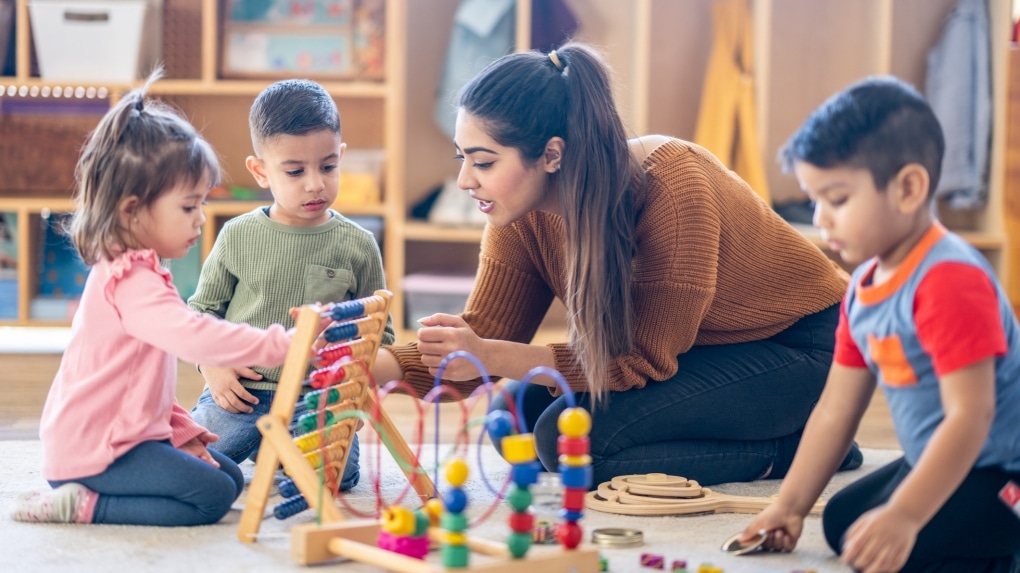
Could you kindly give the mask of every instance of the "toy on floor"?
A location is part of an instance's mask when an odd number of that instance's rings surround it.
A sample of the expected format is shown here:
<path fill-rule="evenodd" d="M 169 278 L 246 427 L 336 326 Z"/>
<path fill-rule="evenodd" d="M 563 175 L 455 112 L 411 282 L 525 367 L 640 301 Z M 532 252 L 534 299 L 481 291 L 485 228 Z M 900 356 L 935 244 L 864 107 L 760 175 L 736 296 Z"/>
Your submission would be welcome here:
<path fill-rule="evenodd" d="M 680 515 L 706 513 L 757 513 L 772 502 L 773 498 L 727 495 L 712 490 L 684 477 L 654 473 L 619 476 L 599 485 L 597 490 L 586 493 L 586 505 L 591 510 L 628 515 Z M 824 500 L 818 500 L 809 513 L 819 516 L 824 508 Z"/>
<path fill-rule="evenodd" d="M 428 500 L 425 512 L 433 525 L 426 527 L 420 518 L 413 529 L 408 516 L 389 518 L 404 525 L 388 525 L 386 520 L 362 520 L 343 523 L 327 522 L 296 526 L 292 532 L 292 555 L 301 564 L 315 564 L 341 557 L 397 572 L 420 573 L 456 570 L 516 573 L 525 569 L 533 573 L 562 572 L 593 573 L 601 569 L 600 555 L 594 548 L 580 546 L 582 532 L 578 522 L 583 512 L 583 491 L 590 485 L 591 472 L 587 455 L 587 434 L 590 428 L 590 416 L 576 405 L 572 391 L 557 371 L 546 368 L 535 368 L 522 381 L 526 384 L 534 375 L 552 376 L 563 390 L 569 405 L 560 418 L 562 464 L 560 470 L 568 474 L 564 482 L 568 489 L 579 490 L 580 494 L 564 495 L 564 523 L 557 532 L 562 548 L 531 548 L 533 519 L 529 511 L 531 496 L 528 486 L 535 482 L 539 468 L 532 435 L 526 432 L 522 417 L 499 412 L 486 418 L 486 427 L 501 439 L 504 456 L 514 465 L 509 477 L 514 486 L 505 497 L 512 510 L 510 521 L 511 535 L 505 544 L 470 536 L 466 510 L 469 501 L 463 487 L 469 472 L 466 462 L 457 456 L 446 463 L 444 473 L 448 486 L 442 496 L 442 510 L 436 509 L 436 500 Z M 421 556 L 387 550 L 380 541 L 382 533 L 406 533 L 412 530 L 425 533 L 432 542 L 440 546 L 441 565 L 422 561 Z M 451 359 L 470 358 L 481 373 L 485 369 L 478 360 L 466 352 L 455 352 L 445 358 L 438 368 L 436 387 L 424 398 L 426 402 L 444 392 L 456 393 L 440 385 L 443 370 Z"/>
<path fill-rule="evenodd" d="M 296 321 L 296 332 L 282 372 L 270 413 L 258 420 L 258 427 L 263 436 L 246 504 L 241 516 L 238 537 L 243 543 L 255 542 L 276 472 L 281 464 L 292 481 L 281 484 L 281 490 L 292 495 L 273 511 L 279 517 L 288 517 L 309 507 L 316 508 L 320 521 L 340 522 L 344 517 L 334 502 L 357 422 L 354 413 L 372 411 L 377 421 L 373 427 L 388 434 L 387 445 L 421 499 L 428 499 L 436 489 L 418 463 L 418 457 L 407 445 L 388 416 L 379 408 L 374 391 L 370 386 L 370 373 L 387 319 L 393 293 L 380 289 L 370 297 L 322 306 L 311 305 L 300 308 Z M 307 433 L 292 439 L 289 429 L 306 370 L 314 351 L 320 368 L 309 375 L 309 384 L 318 389 L 304 397 L 311 413 L 298 424 L 306 424 Z M 329 345 L 315 351 L 321 321 L 328 318 L 334 322 L 321 333 Z"/>

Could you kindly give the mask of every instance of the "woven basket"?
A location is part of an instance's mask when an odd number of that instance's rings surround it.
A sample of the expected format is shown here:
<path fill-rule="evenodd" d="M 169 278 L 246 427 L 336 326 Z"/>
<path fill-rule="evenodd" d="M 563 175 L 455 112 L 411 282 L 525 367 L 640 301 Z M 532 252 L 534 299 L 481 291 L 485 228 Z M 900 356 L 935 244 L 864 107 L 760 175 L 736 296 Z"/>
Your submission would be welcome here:
<path fill-rule="evenodd" d="M 97 125 L 99 117 L 94 115 L 59 115 L 51 116 L 29 115 L 0 115 L 0 184 L 0 196 L 21 196 L 29 194 L 41 196 L 66 197 L 72 193 L 74 185 L 74 170 L 82 147 L 89 132 Z"/>

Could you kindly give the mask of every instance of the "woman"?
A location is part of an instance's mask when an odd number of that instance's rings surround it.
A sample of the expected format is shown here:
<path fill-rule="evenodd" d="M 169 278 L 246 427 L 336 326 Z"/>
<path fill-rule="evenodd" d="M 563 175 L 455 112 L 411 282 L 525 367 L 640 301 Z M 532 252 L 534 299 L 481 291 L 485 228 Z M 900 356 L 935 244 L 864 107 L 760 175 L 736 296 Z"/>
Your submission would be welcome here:
<path fill-rule="evenodd" d="M 847 284 L 845 274 L 761 201 L 752 190 L 706 150 L 687 142 L 662 136 L 647 136 L 628 141 L 612 96 L 608 69 L 595 51 L 577 43 L 545 55 L 535 52 L 507 55 L 487 67 L 460 92 L 455 144 L 462 166 L 457 181 L 487 216 L 476 283 L 462 316 L 435 315 L 423 320 L 418 343 L 381 350 L 374 371 L 377 380 L 405 379 L 423 394 L 432 385 L 437 366 L 450 351 L 465 350 L 478 357 L 490 375 L 519 380 L 535 365 L 560 370 L 594 420 L 590 437 L 595 485 L 618 475 L 657 472 L 685 476 L 705 484 L 782 477 L 788 469 L 810 410 L 818 399 L 831 363 L 839 302 Z M 567 405 L 552 380 L 540 376 L 524 392 L 524 415 L 545 469 L 557 468 L 557 416 Z M 529 344 L 554 297 L 567 306 L 569 340 L 545 346 Z M 473 363 L 456 359 L 444 370 L 444 382 L 467 394 L 481 383 Z M 861 465 L 857 447 L 847 454 L 846 469 Z M 520 382 L 510 381 L 507 387 L 515 396 Z M 506 402 L 497 398 L 493 408 L 507 409 Z"/>

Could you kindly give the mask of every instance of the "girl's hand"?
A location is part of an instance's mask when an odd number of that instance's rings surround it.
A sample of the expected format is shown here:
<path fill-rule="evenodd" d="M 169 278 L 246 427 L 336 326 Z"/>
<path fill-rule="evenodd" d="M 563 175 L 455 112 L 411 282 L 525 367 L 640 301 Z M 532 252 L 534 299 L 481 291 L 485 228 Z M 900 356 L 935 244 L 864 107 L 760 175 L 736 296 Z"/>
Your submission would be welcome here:
<path fill-rule="evenodd" d="M 844 542 L 841 560 L 862 573 L 879 573 L 899 571 L 906 562 L 914 545 L 921 526 L 908 516 L 888 505 L 884 505 L 873 509 L 863 514 L 847 531 Z"/>
<path fill-rule="evenodd" d="M 418 321 L 424 326 L 418 330 L 418 339 L 417 348 L 421 355 L 422 364 L 429 368 L 430 374 L 436 375 L 440 364 L 450 353 L 460 350 L 469 352 L 485 364 L 485 341 L 476 335 L 461 317 L 447 314 L 435 314 Z M 463 381 L 477 378 L 480 374 L 472 361 L 463 358 L 450 361 L 443 371 L 443 378 L 452 381 Z"/>
<path fill-rule="evenodd" d="M 321 302 L 317 302 L 312 305 L 315 311 L 320 313 L 320 317 L 319 323 L 317 327 L 316 337 L 312 344 L 313 358 L 314 362 L 314 351 L 318 351 L 328 344 L 322 334 L 326 328 L 334 324 L 334 321 L 328 316 L 321 316 L 324 311 L 325 307 Z M 291 307 L 288 312 L 289 316 L 296 321 L 300 313 L 301 307 Z"/>
<path fill-rule="evenodd" d="M 795 548 L 803 529 L 803 517 L 785 507 L 779 502 L 775 502 L 764 509 L 745 529 L 740 539 L 741 542 L 747 542 L 755 538 L 763 530 L 767 532 L 767 537 L 762 546 L 766 550 L 789 552 Z"/>
<path fill-rule="evenodd" d="M 218 440 L 218 436 L 210 432 L 204 432 L 181 445 L 178 449 L 184 452 L 194 456 L 210 464 L 214 467 L 219 468 L 220 464 L 212 457 L 207 448 L 207 444 L 212 443 Z"/>

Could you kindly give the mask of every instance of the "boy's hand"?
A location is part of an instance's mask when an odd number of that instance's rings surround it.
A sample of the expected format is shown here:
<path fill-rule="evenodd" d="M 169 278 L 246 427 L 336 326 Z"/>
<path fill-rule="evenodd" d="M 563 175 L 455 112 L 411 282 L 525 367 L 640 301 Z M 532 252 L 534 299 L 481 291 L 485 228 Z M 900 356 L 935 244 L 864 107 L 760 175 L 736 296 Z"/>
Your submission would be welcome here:
<path fill-rule="evenodd" d="M 251 405 L 258 403 L 258 399 L 247 390 L 239 381 L 241 377 L 251 380 L 262 380 L 262 375 L 248 367 L 234 368 L 203 366 L 201 371 L 211 394 L 216 404 L 225 410 L 232 413 L 250 413 L 254 410 Z"/>
<path fill-rule="evenodd" d="M 845 536 L 841 560 L 862 573 L 879 573 L 899 571 L 906 562 L 915 543 L 920 526 L 908 516 L 885 504 L 863 514 L 848 530 Z"/>
<path fill-rule="evenodd" d="M 790 552 L 795 548 L 803 529 L 803 516 L 799 515 L 785 507 L 778 501 L 765 508 L 745 529 L 740 539 L 741 543 L 752 540 L 764 529 L 767 533 L 767 537 L 762 547 L 768 550 Z"/>
<path fill-rule="evenodd" d="M 212 457 L 207 448 L 207 444 L 218 440 L 218 435 L 208 432 L 206 432 L 195 437 L 177 448 L 184 452 L 194 456 L 218 468 L 221 465 Z"/>

